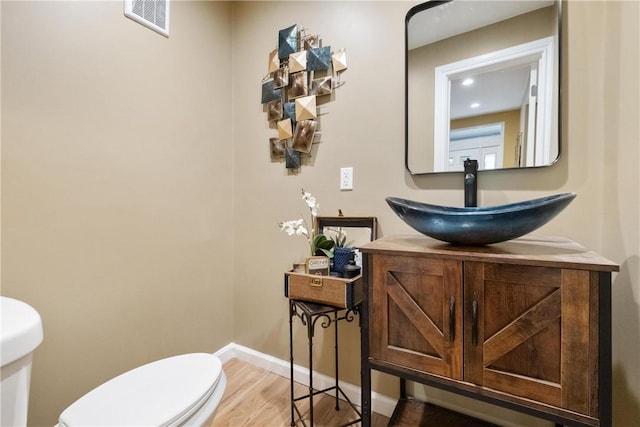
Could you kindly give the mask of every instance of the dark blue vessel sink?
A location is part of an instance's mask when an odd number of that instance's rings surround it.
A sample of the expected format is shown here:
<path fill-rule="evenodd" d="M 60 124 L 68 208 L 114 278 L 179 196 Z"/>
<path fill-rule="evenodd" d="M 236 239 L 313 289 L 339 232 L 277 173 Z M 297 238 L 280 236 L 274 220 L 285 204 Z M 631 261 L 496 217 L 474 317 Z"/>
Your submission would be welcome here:
<path fill-rule="evenodd" d="M 414 229 L 427 236 L 446 242 L 458 245 L 483 245 L 502 242 L 522 236 L 544 225 L 559 213 L 576 197 L 576 193 L 564 193 L 527 201 L 490 207 L 448 207 L 428 204 L 394 197 L 387 197 L 386 201 L 398 216 Z"/>

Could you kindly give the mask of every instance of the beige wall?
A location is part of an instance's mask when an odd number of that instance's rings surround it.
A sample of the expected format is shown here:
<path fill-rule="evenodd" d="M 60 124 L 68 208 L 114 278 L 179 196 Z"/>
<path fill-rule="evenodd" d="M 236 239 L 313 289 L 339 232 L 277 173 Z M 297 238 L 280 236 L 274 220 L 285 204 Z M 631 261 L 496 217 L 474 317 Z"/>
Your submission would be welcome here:
<path fill-rule="evenodd" d="M 169 355 L 199 351 L 214 352 L 233 340 L 232 273 L 231 261 L 233 252 L 231 136 L 230 5 L 217 2 L 172 2 L 171 35 L 168 39 L 124 17 L 122 2 L 2 2 L 2 294 L 27 301 L 42 314 L 45 340 L 34 355 L 30 413 L 30 425 L 53 425 L 64 408 L 96 385 L 128 369 Z"/>
<path fill-rule="evenodd" d="M 2 2 L 2 294 L 27 300 L 43 314 L 46 342 L 35 352 L 31 425 L 52 424 L 58 411 L 87 389 L 122 370 L 165 355 L 185 351 L 214 351 L 230 341 L 288 360 L 288 318 L 282 272 L 306 255 L 305 241 L 281 233 L 275 223 L 309 214 L 298 192 L 303 187 L 319 199 L 321 214 L 376 215 L 383 235 L 411 232 L 385 205 L 384 196 L 393 195 L 448 205 L 463 205 L 462 183 L 459 174 L 413 177 L 404 170 L 404 15 L 414 2 L 278 2 L 191 3 L 173 2 L 171 37 L 167 40 L 123 18 L 120 3 L 58 3 L 18 4 Z M 638 121 L 638 15 L 638 2 L 571 2 L 566 8 L 567 54 L 563 156 L 556 166 L 539 170 L 484 172 L 479 175 L 480 204 L 493 205 L 567 191 L 579 193 L 577 199 L 539 233 L 565 235 L 622 264 L 613 284 L 614 410 L 617 426 L 632 425 L 640 416 L 639 226 Z M 322 108 L 322 142 L 302 170 L 289 174 L 282 163 L 269 160 L 268 138 L 274 136 L 259 100 L 261 78 L 266 74 L 267 54 L 277 43 L 277 31 L 294 23 L 321 34 L 326 44 L 347 50 L 349 68 L 333 100 Z M 345 380 L 358 384 L 359 340 L 357 324 L 349 324 L 341 332 L 341 367 Z M 332 351 L 321 346 L 332 334 L 327 331 L 316 336 L 316 360 L 322 372 L 331 373 Z M 354 192 L 338 191 L 339 167 L 354 166 Z M 466 408 L 505 417 L 503 411 L 454 396 L 447 399 Z M 296 361 L 305 362 L 305 333 L 296 328 Z M 376 375 L 377 390 L 394 395 L 396 381 Z M 152 93 L 179 75 L 166 100 Z M 133 49 L 123 49 L 123 42 L 135 43 L 144 56 L 137 61 Z M 146 72 L 156 62 L 169 66 L 164 71 Z M 527 417 L 516 418 L 521 425 L 542 425 Z M 138 79 L 125 78 L 133 71 Z"/>

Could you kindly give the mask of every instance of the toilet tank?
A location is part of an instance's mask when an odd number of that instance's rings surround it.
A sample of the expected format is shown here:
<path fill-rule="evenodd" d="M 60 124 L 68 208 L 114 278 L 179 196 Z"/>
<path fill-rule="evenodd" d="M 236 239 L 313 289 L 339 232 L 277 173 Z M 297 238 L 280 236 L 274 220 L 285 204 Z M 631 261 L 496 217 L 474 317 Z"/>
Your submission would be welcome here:
<path fill-rule="evenodd" d="M 1 393 L 0 426 L 25 426 L 27 421 L 27 415 L 30 379 L 32 356 L 32 352 L 39 346 L 43 339 L 43 331 L 41 318 L 37 311 L 27 304 L 18 300 L 2 296 L 0 300 L 0 349 L 1 383 L 2 395 Z"/>

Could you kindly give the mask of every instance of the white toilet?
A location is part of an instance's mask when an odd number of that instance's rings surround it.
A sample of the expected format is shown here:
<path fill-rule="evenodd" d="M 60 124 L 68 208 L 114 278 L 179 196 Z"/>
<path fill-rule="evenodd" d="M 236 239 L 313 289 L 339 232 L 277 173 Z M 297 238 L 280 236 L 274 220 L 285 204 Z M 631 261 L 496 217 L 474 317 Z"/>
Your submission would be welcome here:
<path fill-rule="evenodd" d="M 0 426 L 26 426 L 27 418 L 32 360 L 32 353 L 40 344 L 43 340 L 43 331 L 41 317 L 35 309 L 22 301 L 2 296 L 0 300 L 0 346 L 1 378 L 0 387 L 1 391 Z"/>
<path fill-rule="evenodd" d="M 137 368 L 123 374 L 99 386 L 82 397 L 61 413 L 58 427 L 91 426 L 206 426 L 211 422 L 224 393 L 226 385 L 226 379 L 220 359 L 211 353 L 192 353 L 166 358 Z"/>

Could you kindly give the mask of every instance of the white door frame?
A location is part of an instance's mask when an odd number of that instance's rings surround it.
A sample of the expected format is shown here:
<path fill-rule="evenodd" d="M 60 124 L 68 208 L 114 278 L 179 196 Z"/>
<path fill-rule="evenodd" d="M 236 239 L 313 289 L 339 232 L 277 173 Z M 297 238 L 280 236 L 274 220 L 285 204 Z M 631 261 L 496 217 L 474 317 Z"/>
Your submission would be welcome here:
<path fill-rule="evenodd" d="M 489 69 L 493 68 L 498 69 L 506 65 L 515 65 L 538 61 L 537 109 L 535 165 L 548 164 L 550 160 L 551 130 L 553 103 L 554 49 L 555 37 L 551 36 L 541 39 L 440 66 L 435 68 L 434 125 L 434 171 L 446 171 L 448 163 L 450 114 L 450 91 L 451 81 L 470 71 L 485 68 Z"/>

